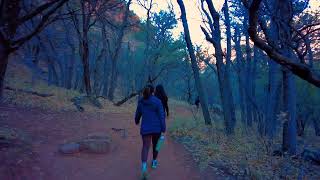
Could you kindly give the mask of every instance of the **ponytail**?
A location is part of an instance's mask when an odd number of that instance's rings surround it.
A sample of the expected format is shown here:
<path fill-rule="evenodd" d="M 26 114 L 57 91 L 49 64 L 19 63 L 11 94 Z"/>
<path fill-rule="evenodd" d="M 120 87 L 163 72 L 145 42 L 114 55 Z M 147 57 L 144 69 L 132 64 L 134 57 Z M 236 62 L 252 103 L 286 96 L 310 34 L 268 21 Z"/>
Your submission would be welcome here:
<path fill-rule="evenodd" d="M 150 87 L 145 87 L 143 91 L 143 99 L 145 99 L 146 100 L 147 98 L 148 100 L 151 95 L 152 94 L 151 91 Z"/>

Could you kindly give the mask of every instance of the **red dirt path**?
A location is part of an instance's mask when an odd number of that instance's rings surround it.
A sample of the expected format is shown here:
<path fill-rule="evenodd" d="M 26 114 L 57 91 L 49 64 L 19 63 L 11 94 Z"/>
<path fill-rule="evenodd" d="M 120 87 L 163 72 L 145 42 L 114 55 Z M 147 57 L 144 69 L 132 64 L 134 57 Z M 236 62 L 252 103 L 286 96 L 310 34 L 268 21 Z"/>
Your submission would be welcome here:
<path fill-rule="evenodd" d="M 135 126 L 132 119 L 133 114 L 117 114 L 113 113 L 103 114 L 94 114 L 75 112 L 54 112 L 37 109 L 30 109 L 4 106 L 0 106 L 0 113 L 7 116 L 4 120 L 0 121 L 0 127 L 7 126 L 20 129 L 28 133 L 32 138 L 33 146 L 36 156 L 37 163 L 30 165 L 32 170 L 19 175 L 15 174 L 15 178 L 6 177 L 6 180 L 15 179 L 50 180 L 134 180 L 139 179 L 140 161 L 140 152 L 141 142 L 139 134 L 139 127 Z M 213 174 L 201 174 L 191 158 L 181 145 L 174 143 L 169 139 L 159 155 L 159 167 L 155 170 L 150 170 L 150 180 L 201 180 L 218 179 Z M 67 141 L 76 140 L 89 134 L 109 134 L 112 138 L 112 149 L 110 153 L 106 154 L 83 154 L 81 153 L 67 156 L 57 153 L 58 146 Z M 110 128 L 123 128 L 127 130 L 127 137 L 123 138 L 121 132 L 115 132 Z"/>

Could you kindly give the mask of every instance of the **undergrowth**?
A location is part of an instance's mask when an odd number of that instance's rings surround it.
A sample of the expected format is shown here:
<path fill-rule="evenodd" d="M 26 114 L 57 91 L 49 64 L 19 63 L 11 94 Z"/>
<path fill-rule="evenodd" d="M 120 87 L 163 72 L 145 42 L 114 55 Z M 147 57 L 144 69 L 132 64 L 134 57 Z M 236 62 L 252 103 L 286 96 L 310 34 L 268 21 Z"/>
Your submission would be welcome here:
<path fill-rule="evenodd" d="M 8 86 L 14 89 L 21 89 L 30 91 L 34 91 L 40 93 L 49 94 L 53 94 L 53 96 L 47 97 L 42 97 L 18 91 L 12 90 L 5 90 L 4 95 L 3 102 L 10 105 L 25 107 L 39 108 L 47 110 L 64 111 L 77 111 L 76 107 L 71 100 L 76 97 L 80 97 L 85 95 L 73 90 L 69 90 L 62 87 L 52 86 L 54 85 L 48 86 L 47 82 L 37 79 L 33 85 L 32 82 L 32 74 L 28 68 L 16 62 L 10 62 L 8 68 L 6 75 L 5 82 L 5 86 Z M 125 104 L 120 107 L 114 106 L 112 102 L 102 98 L 98 98 L 103 108 L 100 109 L 88 103 L 82 105 L 86 113 L 87 112 L 110 112 L 117 113 L 130 112 L 134 110 L 133 106 L 129 103 Z"/>
<path fill-rule="evenodd" d="M 210 167 L 223 174 L 235 177 L 254 179 L 296 179 L 299 177 L 303 177 L 309 179 L 315 179 L 320 178 L 320 167 L 304 161 L 298 158 L 294 158 L 286 156 L 272 156 L 272 151 L 280 146 L 282 136 L 276 137 L 274 141 L 270 141 L 265 137 L 258 136 L 257 127 L 248 128 L 242 127 L 239 122 L 235 130 L 235 134 L 231 136 L 226 136 L 224 132 L 223 120 L 219 116 L 213 115 L 214 122 L 212 126 L 208 126 L 204 125 L 204 121 L 199 112 L 193 113 L 195 112 L 191 108 L 189 117 L 185 116 L 179 116 L 177 113 L 170 125 L 169 129 L 169 133 L 174 139 L 183 144 L 192 155 L 194 159 L 198 164 L 201 169 L 206 169 Z"/>

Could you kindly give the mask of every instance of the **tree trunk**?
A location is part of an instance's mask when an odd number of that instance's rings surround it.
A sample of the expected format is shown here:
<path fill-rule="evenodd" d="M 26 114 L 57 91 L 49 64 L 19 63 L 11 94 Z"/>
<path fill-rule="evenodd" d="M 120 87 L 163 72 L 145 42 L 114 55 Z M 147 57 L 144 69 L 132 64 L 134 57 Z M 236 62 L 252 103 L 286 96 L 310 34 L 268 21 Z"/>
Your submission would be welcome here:
<path fill-rule="evenodd" d="M 64 58 L 62 59 L 63 58 L 58 56 L 56 60 L 59 70 L 58 76 L 59 74 L 58 82 L 58 86 L 60 87 L 64 87 L 66 75 L 65 60 Z"/>
<path fill-rule="evenodd" d="M 100 96 L 101 94 L 101 85 L 103 81 L 102 82 L 103 76 L 102 78 L 103 74 L 103 68 L 104 70 L 103 65 L 104 65 L 103 63 L 102 56 L 99 55 L 95 63 L 94 76 L 94 86 L 93 84 L 94 93 L 96 96 Z"/>
<path fill-rule="evenodd" d="M 145 56 L 146 68 L 145 78 L 150 77 L 152 72 L 150 58 L 150 43 L 151 39 L 150 34 L 150 30 L 152 31 L 150 27 L 151 25 L 151 13 L 152 5 L 153 1 L 150 1 L 150 5 L 148 9 L 147 10 L 146 28 L 146 33 L 145 48 L 144 52 Z"/>
<path fill-rule="evenodd" d="M 71 57 L 72 58 L 68 60 L 67 66 L 66 81 L 65 86 L 67 89 L 71 89 L 72 87 L 73 73 L 75 58 L 75 50 L 76 49 L 72 48 Z"/>
<path fill-rule="evenodd" d="M 283 132 L 282 137 L 283 135 L 282 139 L 283 137 L 282 142 L 282 150 L 283 152 L 287 152 L 289 149 L 289 141 L 288 126 L 288 121 L 285 121 L 283 124 Z"/>
<path fill-rule="evenodd" d="M 110 86 L 108 92 L 108 99 L 112 101 L 114 98 L 114 92 L 116 87 L 117 79 L 117 61 L 114 59 L 113 58 L 111 65 L 112 63 L 111 67 L 111 71 L 110 84 L 109 82 Z M 118 56 L 114 57 L 117 58 L 118 58 Z"/>
<path fill-rule="evenodd" d="M 92 95 L 91 88 L 90 76 L 89 57 L 89 45 L 88 34 L 90 26 L 90 21 L 92 14 L 91 14 L 88 12 L 86 12 L 86 3 L 85 1 L 81 1 L 82 21 L 82 38 L 80 35 L 81 39 L 81 49 L 80 47 L 81 56 L 83 67 L 83 80 L 87 96 L 91 96 Z"/>
<path fill-rule="evenodd" d="M 81 68 L 79 64 L 76 69 L 75 76 L 75 81 L 73 87 L 74 90 L 78 90 L 78 89 L 80 82 L 81 80 L 82 82 L 82 71 L 83 73 L 82 66 Z"/>
<path fill-rule="evenodd" d="M 284 108 L 288 115 L 288 133 L 289 153 L 292 155 L 296 154 L 297 146 L 297 134 L 296 111 L 296 87 L 295 78 L 292 72 L 288 69 L 284 69 L 283 77 L 284 89 Z M 279 18 L 279 26 L 282 28 L 279 28 L 279 35 L 280 41 L 282 46 L 280 50 L 286 57 L 289 57 L 292 62 L 297 60 L 296 55 L 292 51 L 288 44 L 290 44 L 292 35 L 291 28 L 288 26 L 292 23 L 293 11 L 292 2 L 293 1 L 289 0 L 278 1 L 278 5 L 277 9 L 279 9 L 278 13 L 276 14 Z"/>
<path fill-rule="evenodd" d="M 104 75 L 103 84 L 103 88 L 102 92 L 103 96 L 107 97 L 108 93 L 109 83 L 109 77 L 110 75 L 109 70 L 108 66 L 109 67 L 108 59 L 105 59 L 104 66 Z"/>
<path fill-rule="evenodd" d="M 82 74 L 84 73 L 80 74 L 80 78 L 81 77 L 79 81 L 78 88 L 79 92 L 82 93 L 86 93 L 85 90 L 84 76 L 83 78 L 84 75 Z"/>
<path fill-rule="evenodd" d="M 117 82 L 117 77 L 118 73 L 117 66 L 117 62 L 119 58 L 122 45 L 123 38 L 125 33 L 125 29 L 127 25 L 130 11 L 131 0 L 129 0 L 126 6 L 126 10 L 123 20 L 122 18 L 122 23 L 119 29 L 117 40 L 117 42 L 115 50 L 113 54 L 112 61 L 112 68 L 111 73 L 110 86 L 108 94 L 108 98 L 112 101 L 114 98 L 114 93 L 116 88 Z"/>
<path fill-rule="evenodd" d="M 215 49 L 216 61 L 217 71 L 220 88 L 221 99 L 224 116 L 225 130 L 228 135 L 234 134 L 234 128 L 236 120 L 232 94 L 231 89 L 229 67 L 231 62 L 229 58 L 231 49 L 229 47 L 229 53 L 227 53 L 227 58 L 226 65 L 224 65 L 223 60 L 223 53 L 221 45 L 221 38 L 220 19 L 220 15 L 215 9 L 213 5 L 212 0 L 206 0 L 211 16 L 207 18 L 210 19 L 211 37 L 207 31 L 202 27 L 202 31 L 203 31 L 205 35 L 207 40 L 212 43 Z M 209 16 L 209 15 L 204 8 L 201 10 L 205 11 L 206 15 Z M 225 8 L 228 8 L 227 4 L 225 2 Z M 230 47 L 230 40 L 229 45 Z"/>
<path fill-rule="evenodd" d="M 319 118 L 313 118 L 313 122 L 315 133 L 316 136 L 320 136 L 320 123 L 318 119 Z"/>
<path fill-rule="evenodd" d="M 70 33 L 71 29 L 70 28 L 64 20 L 62 20 L 64 28 L 65 28 L 66 35 L 65 36 L 65 40 L 68 45 L 70 48 L 71 52 L 71 56 L 68 56 L 67 60 L 65 63 L 66 67 L 65 72 L 66 70 L 65 85 L 64 83 L 65 88 L 70 89 L 74 87 L 72 85 L 74 73 L 74 66 L 76 58 L 76 48 L 74 43 L 75 43 L 72 36 L 74 35 Z"/>
<path fill-rule="evenodd" d="M 225 20 L 226 27 L 227 43 L 226 62 L 224 76 L 225 89 L 224 90 L 226 94 L 225 93 L 226 102 L 227 106 L 222 110 L 227 113 L 228 113 L 228 119 L 229 120 L 225 121 L 226 125 L 227 134 L 233 134 L 234 132 L 235 122 L 236 124 L 235 110 L 232 92 L 230 77 L 231 54 L 232 47 L 231 46 L 231 31 L 230 22 L 229 11 L 228 2 L 229 1 L 225 0 L 224 8 Z"/>
<path fill-rule="evenodd" d="M 280 79 L 277 76 L 279 69 L 278 65 L 273 61 L 271 60 L 269 60 L 268 66 L 269 64 L 268 76 L 268 80 L 269 82 L 267 88 L 266 106 L 265 119 L 265 127 L 266 133 L 271 140 L 274 137 L 276 128 L 276 111 L 275 107 L 276 107 L 277 100 L 276 95 L 277 97 L 277 86 L 278 82 L 277 79 Z"/>
<path fill-rule="evenodd" d="M 247 104 L 246 108 L 247 114 L 246 112 L 247 121 L 247 125 L 250 127 L 252 127 L 253 115 L 253 107 L 251 102 L 250 99 L 252 96 L 252 63 L 251 50 L 248 33 L 246 33 L 246 87 L 247 94 L 246 99 Z M 245 29 L 246 29 L 248 21 L 246 19 L 245 25 Z"/>
<path fill-rule="evenodd" d="M 40 75 L 39 74 L 39 57 L 38 59 L 39 51 L 39 46 L 32 46 L 31 49 L 31 60 L 30 58 L 31 62 L 30 62 L 32 65 L 32 79 L 31 83 L 33 87 L 36 83 L 37 78 L 38 79 Z"/>
<path fill-rule="evenodd" d="M 105 66 L 104 61 L 103 61 L 107 54 L 107 44 L 106 29 L 104 24 L 102 27 L 101 33 L 102 41 L 102 48 L 96 60 L 94 74 L 94 91 L 96 96 L 100 96 L 103 84 L 103 74 L 106 70 Z"/>
<path fill-rule="evenodd" d="M 257 69 L 258 59 L 261 58 L 261 53 L 258 48 L 259 47 L 254 46 L 254 50 L 252 70 L 252 82 L 251 86 L 252 96 L 253 99 L 256 99 L 256 85 L 257 73 Z M 253 113 L 253 119 L 256 123 L 257 122 L 259 118 L 258 117 L 259 115 L 258 110 L 254 110 Z"/>
<path fill-rule="evenodd" d="M 273 138 L 276 132 L 276 113 L 277 113 L 276 109 L 277 99 L 276 97 L 280 94 L 281 90 L 280 88 L 279 91 L 277 85 L 281 83 L 279 75 L 276 74 L 280 74 L 280 70 L 279 65 L 272 60 L 273 59 L 268 59 L 268 78 L 267 95 L 266 99 L 265 118 L 265 132 L 267 136 L 271 139 Z M 272 46 L 277 47 L 280 49 L 278 42 L 279 42 L 279 26 L 277 26 L 276 21 L 272 20 L 271 21 L 271 25 L 269 33 L 270 38 L 274 39 Z M 272 8 L 275 9 L 277 5 L 276 0 L 274 0 L 270 2 Z M 282 87 L 281 84 L 280 87 Z"/>
<path fill-rule="evenodd" d="M 241 115 L 241 122 L 244 124 L 246 124 L 246 116 L 245 103 L 244 98 L 245 100 L 245 92 L 243 84 L 244 80 L 243 81 L 243 76 L 241 76 L 242 72 L 239 72 L 238 80 L 239 88 L 239 100 Z"/>
<path fill-rule="evenodd" d="M 284 85 L 284 107 L 288 115 L 288 134 L 289 152 L 290 154 L 294 154 L 296 153 L 297 143 L 297 132 L 296 113 L 296 89 L 295 80 L 293 74 L 290 72 L 285 70 L 284 75 L 283 81 Z"/>
<path fill-rule="evenodd" d="M 104 57 L 103 74 L 103 79 L 101 84 L 101 88 L 100 88 L 103 96 L 106 97 L 108 96 L 109 82 L 110 71 L 110 67 L 111 53 L 109 39 L 106 38 L 106 43 L 107 47 L 106 56 Z"/>
<path fill-rule="evenodd" d="M 83 32 L 82 52 L 82 56 L 83 72 L 83 80 L 85 85 L 85 89 L 88 96 L 92 95 L 91 94 L 91 88 L 90 77 L 89 60 L 89 55 L 88 38 L 86 30 L 85 32 Z"/>
<path fill-rule="evenodd" d="M 193 47 L 192 42 L 190 36 L 188 24 L 186 16 L 186 12 L 183 0 L 177 0 L 178 3 L 181 11 L 181 17 L 183 25 L 185 38 L 189 54 L 193 71 L 195 82 L 198 92 L 202 109 L 203 115 L 205 122 L 205 124 L 210 125 L 211 125 L 211 120 L 209 112 L 206 98 L 204 89 L 203 88 L 199 73 L 199 68 L 197 64 L 196 58 Z"/>
<path fill-rule="evenodd" d="M 3 93 L 5 80 L 5 76 L 8 63 L 9 53 L 9 49 L 5 47 L 5 43 L 0 41 L 0 102 L 2 101 L 3 97 Z"/>
<path fill-rule="evenodd" d="M 49 86 L 52 85 L 58 86 L 59 84 L 58 73 L 57 73 L 55 65 L 52 59 L 48 56 L 47 55 L 48 71 L 48 84 Z"/>
<path fill-rule="evenodd" d="M 225 129 L 227 134 L 232 134 L 234 133 L 235 117 L 234 110 L 232 113 L 230 106 L 230 91 L 228 89 L 229 85 L 229 81 L 227 81 L 228 76 L 225 76 L 225 67 L 223 63 L 223 58 L 221 46 L 216 46 L 218 47 L 215 47 L 216 52 L 216 56 L 217 62 L 216 64 L 220 90 L 220 94 L 222 105 L 224 116 Z"/>
<path fill-rule="evenodd" d="M 243 125 L 246 125 L 246 111 L 245 106 L 246 108 L 245 100 L 246 96 L 244 83 L 245 81 L 244 77 L 245 77 L 243 70 L 244 70 L 244 60 L 240 42 L 241 38 L 240 32 L 237 26 L 235 29 L 235 40 L 236 60 L 236 66 L 237 64 L 236 70 L 238 73 L 238 80 L 239 96 L 239 100 L 241 115 L 241 123 L 242 121 Z"/>
<path fill-rule="evenodd" d="M 303 136 L 304 134 L 306 122 L 306 119 L 302 118 L 304 117 L 299 116 L 297 119 L 297 135 L 299 136 Z"/>

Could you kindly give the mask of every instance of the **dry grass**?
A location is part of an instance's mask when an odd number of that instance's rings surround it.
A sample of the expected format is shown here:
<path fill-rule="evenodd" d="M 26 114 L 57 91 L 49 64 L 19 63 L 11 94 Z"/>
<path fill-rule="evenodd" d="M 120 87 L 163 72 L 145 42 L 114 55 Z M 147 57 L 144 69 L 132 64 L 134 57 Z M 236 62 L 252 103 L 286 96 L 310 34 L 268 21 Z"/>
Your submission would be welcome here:
<path fill-rule="evenodd" d="M 39 80 L 36 81 L 35 85 L 32 85 L 31 81 L 32 77 L 32 74 L 28 68 L 16 62 L 11 62 L 8 67 L 6 75 L 5 85 L 17 89 L 21 89 L 35 91 L 41 93 L 50 94 L 54 94 L 54 96 L 48 97 L 41 97 L 21 92 L 9 90 L 5 90 L 4 97 L 4 102 L 8 104 L 25 107 L 34 107 L 44 109 L 59 111 L 75 111 L 77 110 L 71 101 L 72 98 L 83 95 L 76 91 L 66 89 L 54 86 L 48 86 L 46 82 Z M 115 112 L 113 113 L 122 112 L 133 112 L 133 107 L 132 103 L 127 103 L 120 107 L 113 106 L 113 103 L 107 100 L 100 98 L 99 100 L 103 107 L 102 109 L 97 108 L 89 104 L 84 104 L 83 106 L 86 112 Z"/>
<path fill-rule="evenodd" d="M 179 142 L 183 143 L 188 150 L 192 153 L 194 158 L 203 170 L 209 165 L 215 169 L 222 170 L 224 174 L 241 177 L 245 176 L 251 179 L 295 179 L 304 172 L 304 177 L 308 179 L 320 179 L 320 167 L 304 161 L 299 158 L 295 159 L 288 157 L 282 157 L 272 156 L 272 151 L 280 147 L 281 139 L 280 135 L 272 142 L 265 138 L 259 136 L 256 127 L 248 129 L 238 126 L 235 130 L 235 135 L 231 136 L 225 136 L 222 119 L 215 115 L 215 121 L 211 127 L 205 126 L 201 117 L 200 113 L 197 113 L 198 118 L 194 118 L 190 115 L 188 119 L 186 116 L 181 117 L 176 112 L 176 116 L 169 129 L 170 135 L 176 139 Z M 303 139 L 299 137 L 299 142 L 304 142 L 299 144 L 299 152 L 301 152 L 305 144 L 315 147 L 320 147 L 320 138 L 315 136 L 308 130 L 306 135 Z"/>

